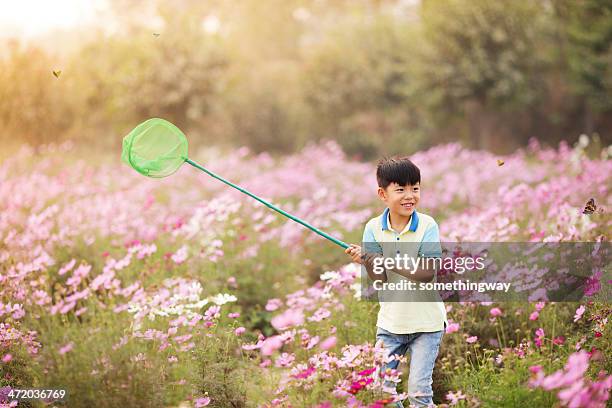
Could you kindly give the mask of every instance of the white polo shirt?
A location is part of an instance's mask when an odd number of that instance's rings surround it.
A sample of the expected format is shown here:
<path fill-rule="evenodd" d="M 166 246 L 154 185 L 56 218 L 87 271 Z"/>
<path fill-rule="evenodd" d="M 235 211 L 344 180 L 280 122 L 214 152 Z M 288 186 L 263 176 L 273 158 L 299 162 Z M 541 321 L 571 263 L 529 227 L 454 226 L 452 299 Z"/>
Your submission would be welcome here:
<path fill-rule="evenodd" d="M 407 255 L 411 257 L 442 257 L 438 225 L 432 217 L 414 210 L 408 223 L 402 232 L 398 233 L 390 227 L 389 209 L 387 207 L 382 214 L 368 221 L 365 227 L 363 237 L 363 245 L 367 252 L 377 252 L 386 257 L 395 257 L 400 250 L 414 252 Z M 406 334 L 420 332 L 431 332 L 444 330 L 448 323 L 444 304 L 440 297 L 440 301 L 430 302 L 414 302 L 406 301 L 402 302 L 380 301 L 380 308 L 377 320 L 377 326 L 392 333 L 399 334 Z M 387 282 L 399 282 L 408 278 L 391 271 L 387 273 Z M 401 243 L 404 242 L 420 243 L 416 245 L 400 245 L 396 247 L 391 243 Z M 435 274 L 432 282 L 436 281 Z"/>

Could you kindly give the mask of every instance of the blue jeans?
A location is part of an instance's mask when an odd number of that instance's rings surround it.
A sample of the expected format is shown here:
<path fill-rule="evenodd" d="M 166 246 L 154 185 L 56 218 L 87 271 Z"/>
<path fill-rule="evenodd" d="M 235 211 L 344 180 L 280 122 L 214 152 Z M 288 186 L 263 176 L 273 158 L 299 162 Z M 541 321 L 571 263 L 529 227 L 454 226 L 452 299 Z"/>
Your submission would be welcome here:
<path fill-rule="evenodd" d="M 376 334 L 376 339 L 377 343 L 382 341 L 384 349 L 391 355 L 398 354 L 402 356 L 406 354 L 409 349 L 410 353 L 410 366 L 408 386 L 408 399 L 411 406 L 422 407 L 426 407 L 433 406 L 432 374 L 439 349 L 444 330 L 433 332 L 423 332 L 407 334 L 395 334 L 378 327 Z M 381 367 L 385 370 L 388 368 L 397 369 L 400 361 L 394 360 Z M 384 386 L 394 388 L 395 384 L 390 381 L 386 381 Z M 394 405 L 399 408 L 403 408 L 402 402 L 398 402 Z"/>

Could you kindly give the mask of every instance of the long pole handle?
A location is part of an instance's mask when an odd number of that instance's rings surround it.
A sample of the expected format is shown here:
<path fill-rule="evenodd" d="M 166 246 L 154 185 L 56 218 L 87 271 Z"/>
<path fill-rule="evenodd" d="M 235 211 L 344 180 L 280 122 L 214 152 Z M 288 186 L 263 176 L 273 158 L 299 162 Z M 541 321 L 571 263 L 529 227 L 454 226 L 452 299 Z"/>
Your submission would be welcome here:
<path fill-rule="evenodd" d="M 255 199 L 268 207 L 297 222 L 314 232 L 325 238 L 346 249 L 350 246 L 342 241 L 337 239 L 304 221 L 297 217 L 292 215 L 250 192 L 231 182 L 225 179 L 188 158 L 187 157 L 186 162 L 195 167 L 205 172 L 211 176 L 240 191 Z"/>

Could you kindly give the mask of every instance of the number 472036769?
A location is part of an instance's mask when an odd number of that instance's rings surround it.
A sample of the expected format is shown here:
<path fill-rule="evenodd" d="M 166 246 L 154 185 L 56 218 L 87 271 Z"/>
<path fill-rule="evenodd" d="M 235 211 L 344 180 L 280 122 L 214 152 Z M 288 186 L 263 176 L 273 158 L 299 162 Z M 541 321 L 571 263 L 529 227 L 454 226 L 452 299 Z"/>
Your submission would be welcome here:
<path fill-rule="evenodd" d="M 9 391 L 7 396 L 9 399 L 20 400 L 29 400 L 33 399 L 48 400 L 63 400 L 67 395 L 66 390 L 62 389 L 48 389 L 38 388 L 20 389 L 14 388 Z"/>

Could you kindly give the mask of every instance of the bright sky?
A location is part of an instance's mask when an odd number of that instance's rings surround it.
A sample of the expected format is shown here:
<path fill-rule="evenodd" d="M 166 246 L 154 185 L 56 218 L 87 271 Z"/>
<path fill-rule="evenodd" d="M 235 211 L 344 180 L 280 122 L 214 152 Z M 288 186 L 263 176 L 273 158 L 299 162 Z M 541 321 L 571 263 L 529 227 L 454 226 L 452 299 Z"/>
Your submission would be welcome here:
<path fill-rule="evenodd" d="M 106 8 L 107 0 L 0 0 L 0 35 L 4 36 L 8 35 L 31 38 L 56 28 L 63 29 L 74 27 L 94 21 L 97 13 Z"/>

